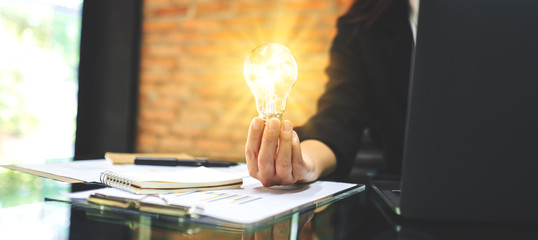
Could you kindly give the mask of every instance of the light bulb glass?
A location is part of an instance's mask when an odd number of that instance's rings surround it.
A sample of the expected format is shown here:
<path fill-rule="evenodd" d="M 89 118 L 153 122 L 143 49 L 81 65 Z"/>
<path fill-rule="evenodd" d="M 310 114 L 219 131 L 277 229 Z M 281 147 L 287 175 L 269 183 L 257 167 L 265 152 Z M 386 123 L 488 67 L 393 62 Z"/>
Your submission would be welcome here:
<path fill-rule="evenodd" d="M 255 97 L 257 109 L 259 116 L 265 120 L 272 118 L 281 118 L 285 110 L 287 97 L 297 78 L 297 63 L 290 50 L 282 45 L 274 43 L 268 43 L 254 49 L 246 59 L 244 65 L 244 75 L 247 83 Z"/>

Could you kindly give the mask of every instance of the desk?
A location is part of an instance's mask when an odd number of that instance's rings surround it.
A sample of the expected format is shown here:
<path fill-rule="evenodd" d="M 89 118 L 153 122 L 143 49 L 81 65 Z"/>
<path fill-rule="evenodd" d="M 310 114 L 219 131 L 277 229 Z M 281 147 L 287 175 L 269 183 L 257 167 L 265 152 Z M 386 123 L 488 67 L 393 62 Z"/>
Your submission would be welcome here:
<path fill-rule="evenodd" d="M 164 216 L 150 216 L 136 213 L 112 214 L 80 208 L 67 203 L 44 200 L 44 198 L 61 198 L 60 191 L 88 187 L 80 184 L 71 185 L 10 170 L 3 170 L 0 175 L 0 182 L 4 183 L 0 200 L 3 208 L 0 208 L 0 239 L 538 239 L 538 226 L 433 222 L 416 222 L 398 218 L 385 208 L 372 192 L 368 190 L 332 204 L 320 211 L 305 212 L 269 225 L 247 231 L 236 230 L 193 223 L 187 220 Z M 13 184 L 7 185 L 7 180 Z M 25 181 L 17 181 L 18 178 Z"/>

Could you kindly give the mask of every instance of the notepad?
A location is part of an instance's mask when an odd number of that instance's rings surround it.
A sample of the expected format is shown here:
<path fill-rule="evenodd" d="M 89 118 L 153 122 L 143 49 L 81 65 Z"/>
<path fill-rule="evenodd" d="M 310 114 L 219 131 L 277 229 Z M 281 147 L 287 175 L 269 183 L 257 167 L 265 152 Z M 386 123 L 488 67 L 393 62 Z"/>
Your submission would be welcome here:
<path fill-rule="evenodd" d="M 204 167 L 191 168 L 193 169 L 165 172 L 134 173 L 130 172 L 119 172 L 105 171 L 101 173 L 100 179 L 101 183 L 137 194 L 171 193 L 186 190 L 209 190 L 220 189 L 237 188 L 241 186 L 243 182 L 242 176 L 228 173 Z"/>

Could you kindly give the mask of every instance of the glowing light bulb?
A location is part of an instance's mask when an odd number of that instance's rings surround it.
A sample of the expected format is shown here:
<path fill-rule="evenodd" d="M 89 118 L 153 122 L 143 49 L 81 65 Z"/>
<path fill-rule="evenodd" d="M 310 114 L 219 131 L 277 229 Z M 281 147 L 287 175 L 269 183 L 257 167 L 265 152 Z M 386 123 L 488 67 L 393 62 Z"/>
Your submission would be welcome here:
<path fill-rule="evenodd" d="M 297 64 L 289 49 L 282 45 L 274 43 L 268 43 L 254 49 L 244 62 L 244 75 L 247 83 L 255 97 L 257 109 L 259 116 L 265 120 L 275 117 L 281 118 L 285 110 L 287 97 L 297 78 Z"/>

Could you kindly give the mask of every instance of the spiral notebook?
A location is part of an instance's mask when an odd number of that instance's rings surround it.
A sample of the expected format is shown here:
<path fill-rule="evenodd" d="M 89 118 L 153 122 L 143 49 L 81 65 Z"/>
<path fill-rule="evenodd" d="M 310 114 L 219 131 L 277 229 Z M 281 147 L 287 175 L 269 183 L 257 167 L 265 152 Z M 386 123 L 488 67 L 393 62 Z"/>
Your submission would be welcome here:
<path fill-rule="evenodd" d="M 207 168 L 203 166 L 186 170 L 163 172 L 137 173 L 127 172 L 119 172 L 105 171 L 101 173 L 100 180 L 103 184 L 137 194 L 146 194 L 169 193 L 177 192 L 187 190 L 209 190 L 220 189 L 239 188 L 243 182 L 242 176 Z"/>

